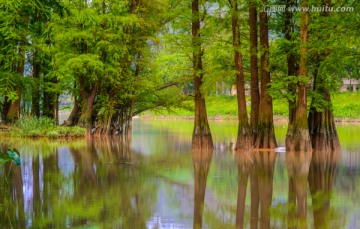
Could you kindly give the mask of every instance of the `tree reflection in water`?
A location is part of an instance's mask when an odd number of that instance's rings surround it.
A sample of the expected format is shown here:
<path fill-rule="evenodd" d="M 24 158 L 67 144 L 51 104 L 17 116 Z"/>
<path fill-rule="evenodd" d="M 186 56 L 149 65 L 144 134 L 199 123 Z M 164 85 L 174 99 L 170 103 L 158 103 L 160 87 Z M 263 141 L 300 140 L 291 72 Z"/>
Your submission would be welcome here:
<path fill-rule="evenodd" d="M 194 205 L 193 224 L 193 228 L 202 228 L 202 218 L 204 209 L 204 205 L 206 186 L 208 174 L 212 158 L 213 152 L 212 147 L 206 147 L 202 148 L 192 148 L 192 155 L 194 170 Z"/>
<path fill-rule="evenodd" d="M 337 164 L 340 156 L 339 150 L 330 151 L 322 150 L 314 151 L 313 154 L 310 167 L 308 181 L 309 183 L 313 209 L 314 225 L 315 228 L 342 228 L 341 221 L 339 221 L 337 216 L 333 212 L 331 209 L 330 202 L 332 195 Z"/>
<path fill-rule="evenodd" d="M 288 175 L 289 184 L 288 193 L 288 213 L 287 228 L 307 228 L 306 215 L 307 217 L 307 182 L 312 152 L 310 151 L 299 152 L 291 151 L 286 152 L 286 160 Z"/>
<path fill-rule="evenodd" d="M 8 184 L 1 186 L 0 228 L 22 228 L 26 227 L 39 228 L 62 228 L 85 227 L 90 225 L 105 228 L 144 228 L 153 211 L 157 196 L 157 187 L 155 183 L 148 180 L 146 176 L 141 175 L 141 170 L 133 163 L 130 139 L 112 139 L 104 138 L 96 141 L 90 140 L 85 144 L 76 145 L 65 148 L 54 147 L 46 150 L 50 152 L 25 156 L 22 167 L 12 167 L 8 180 Z M 0 176 L 4 177 L 9 171 L 9 164 L 0 171 Z M 30 171 L 26 176 L 22 175 L 22 168 L 26 171 Z M 27 197 L 28 207 L 24 206 L 24 197 Z M 24 152 L 29 149 L 23 148 L 20 152 Z M 33 148 L 28 150 L 36 152 Z M 59 160 L 61 152 L 62 161 Z"/>
<path fill-rule="evenodd" d="M 273 184 L 274 169 L 277 153 L 274 151 L 238 151 L 236 154 L 236 158 L 238 165 L 238 198 L 237 202 L 236 225 L 237 228 L 247 228 L 244 224 L 245 203 L 248 178 L 250 174 L 251 192 L 251 199 L 250 228 L 270 228 L 270 209 L 272 200 Z"/>

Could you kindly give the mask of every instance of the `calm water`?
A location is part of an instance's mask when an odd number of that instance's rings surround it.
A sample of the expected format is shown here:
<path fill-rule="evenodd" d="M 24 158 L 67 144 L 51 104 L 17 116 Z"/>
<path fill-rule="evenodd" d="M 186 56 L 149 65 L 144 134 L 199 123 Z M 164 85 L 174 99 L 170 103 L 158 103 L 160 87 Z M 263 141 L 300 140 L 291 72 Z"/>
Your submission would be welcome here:
<path fill-rule="evenodd" d="M 192 153 L 191 144 L 192 121 L 135 120 L 132 139 L 100 139 L 89 141 L 60 142 L 45 140 L 0 139 L 0 149 L 16 147 L 21 152 L 22 167 L 0 168 L 0 227 L 56 228 L 191 228 L 195 225 L 204 228 L 235 228 L 236 224 L 249 228 L 258 224 L 258 228 L 306 228 L 360 228 L 360 126 L 339 126 L 338 131 L 342 146 L 341 154 L 327 153 L 308 155 L 287 155 L 282 152 L 250 152 L 234 153 L 231 148 L 236 139 L 237 123 L 228 121 L 211 123 L 215 147 L 214 152 Z M 287 126 L 277 126 L 276 133 L 279 146 L 283 146 Z"/>

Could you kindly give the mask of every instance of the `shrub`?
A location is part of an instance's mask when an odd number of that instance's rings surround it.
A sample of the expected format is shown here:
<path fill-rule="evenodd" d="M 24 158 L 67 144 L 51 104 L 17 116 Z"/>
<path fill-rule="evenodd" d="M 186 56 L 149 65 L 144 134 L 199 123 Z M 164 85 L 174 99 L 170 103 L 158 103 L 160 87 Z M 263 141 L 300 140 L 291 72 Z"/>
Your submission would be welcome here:
<path fill-rule="evenodd" d="M 54 127 L 54 122 L 52 119 L 45 117 L 41 117 L 39 118 L 31 116 L 24 116 L 15 123 L 15 126 L 21 129 L 26 130 L 34 130 L 41 129 L 50 128 Z"/>
<path fill-rule="evenodd" d="M 47 137 L 51 138 L 68 137 L 83 137 L 86 133 L 86 129 L 78 127 L 70 127 L 56 126 L 53 120 L 49 118 L 45 117 L 40 117 L 40 118 L 28 116 L 24 116 L 15 123 L 16 129 L 12 130 L 11 133 L 12 136 L 35 137 Z"/>
<path fill-rule="evenodd" d="M 56 130 L 50 130 L 52 131 L 48 131 L 46 134 L 47 137 L 52 138 L 58 138 L 60 135 L 58 131 Z"/>
<path fill-rule="evenodd" d="M 71 136 L 76 137 L 80 137 L 85 135 L 86 133 L 86 129 L 84 128 L 79 127 L 75 126 L 76 127 L 72 127 L 71 130 Z"/>
<path fill-rule="evenodd" d="M 40 129 L 33 129 L 35 130 L 30 130 L 26 133 L 25 134 L 26 136 L 33 137 L 39 137 L 43 134 L 42 133 Z"/>

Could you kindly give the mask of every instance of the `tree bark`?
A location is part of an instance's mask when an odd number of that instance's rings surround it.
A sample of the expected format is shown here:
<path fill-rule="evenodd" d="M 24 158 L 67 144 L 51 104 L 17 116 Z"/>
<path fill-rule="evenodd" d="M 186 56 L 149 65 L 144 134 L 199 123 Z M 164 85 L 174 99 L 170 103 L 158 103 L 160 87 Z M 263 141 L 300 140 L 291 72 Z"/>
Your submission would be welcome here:
<path fill-rule="evenodd" d="M 92 86 L 91 88 L 85 86 L 85 76 L 81 76 L 79 81 L 80 91 L 80 96 L 81 94 L 83 105 L 82 103 L 81 115 L 79 119 L 79 125 L 83 127 L 87 128 L 89 135 L 91 132 L 92 126 L 92 122 L 91 118 L 92 114 L 92 110 L 95 100 L 97 92 L 97 83 L 95 82 Z"/>
<path fill-rule="evenodd" d="M 194 127 L 192 141 L 192 148 L 199 148 L 208 147 L 213 148 L 212 138 L 208 121 L 207 117 L 205 99 L 201 91 L 202 82 L 203 78 L 202 53 L 200 31 L 199 1 L 200 0 L 192 0 L 192 36 L 193 58 L 194 84 L 195 102 L 195 110 Z"/>
<path fill-rule="evenodd" d="M 298 94 L 296 110 L 293 122 L 288 128 L 286 139 L 286 151 L 307 151 L 311 150 L 311 145 L 309 133 L 308 129 L 307 116 L 307 110 L 306 83 L 303 79 L 298 84 Z M 306 79 L 307 75 L 306 64 L 307 60 L 306 56 L 307 50 L 306 43 L 307 45 L 308 21 L 308 12 L 301 12 L 300 31 L 300 51 L 299 72 L 300 78 Z M 301 6 L 304 7 L 308 6 L 307 0 L 303 0 Z"/>
<path fill-rule="evenodd" d="M 257 57 L 258 49 L 258 36 L 257 15 L 256 4 L 254 0 L 250 0 L 249 5 L 249 15 L 250 37 L 250 65 L 251 71 L 250 69 L 251 79 L 251 111 L 250 124 L 253 137 L 253 143 L 255 142 L 259 116 L 259 109 L 260 97 L 259 90 L 258 67 L 258 55 Z"/>
<path fill-rule="evenodd" d="M 269 51 L 268 28 L 268 16 L 266 12 L 260 12 L 260 29 L 261 61 L 261 92 L 259 113 L 259 118 L 257 128 L 257 137 L 255 143 L 255 148 L 276 148 L 277 146 L 274 130 L 273 117 L 273 109 L 272 100 L 271 96 L 267 93 L 268 84 L 270 83 L 269 60 Z M 262 4 L 264 5 L 268 2 L 266 0 L 262 0 Z"/>
<path fill-rule="evenodd" d="M 5 122 L 8 123 L 12 123 L 16 121 L 16 120 L 20 118 L 20 113 L 21 97 L 22 91 L 19 85 L 16 89 L 17 99 L 14 101 L 8 101 L 8 106 L 6 110 Z M 19 44 L 18 53 L 18 57 L 17 68 L 16 73 L 19 75 L 16 77 L 23 77 L 24 73 L 25 53 L 24 47 L 25 39 L 24 37 L 21 42 Z"/>
<path fill-rule="evenodd" d="M 43 92 L 43 108 L 42 115 L 51 119 L 55 120 L 56 115 L 57 99 L 57 93 L 53 91 L 53 89 L 58 82 L 57 79 L 45 79 L 45 87 L 46 87 Z"/>
<path fill-rule="evenodd" d="M 250 134 L 248 119 L 246 107 L 245 86 L 244 74 L 243 67 L 242 55 L 240 51 L 241 45 L 239 25 L 239 18 L 238 5 L 236 0 L 229 0 L 232 10 L 232 31 L 233 41 L 234 55 L 234 59 L 236 74 L 236 83 L 238 106 L 238 133 L 236 145 L 236 149 L 245 148 L 249 148 L 252 142 L 251 139 L 251 132 Z"/>
<path fill-rule="evenodd" d="M 286 39 L 290 45 L 286 47 L 287 59 L 287 66 L 288 70 L 287 75 L 290 76 L 295 76 L 297 75 L 296 56 L 293 50 L 294 46 L 294 40 L 292 34 L 294 31 L 294 24 L 293 13 L 290 11 L 285 11 L 284 34 Z M 295 96 L 296 92 L 296 85 L 294 82 L 290 81 L 289 83 L 288 81 L 288 92 L 292 97 L 288 98 L 289 114 L 289 125 L 292 125 L 294 120 L 294 116 L 296 111 L 296 100 Z M 286 8 L 288 8 L 292 5 L 294 4 L 294 0 L 286 0 Z"/>
<path fill-rule="evenodd" d="M 319 74 L 318 69 L 319 69 L 321 60 L 325 59 L 328 53 L 324 52 L 317 58 L 315 58 L 316 64 L 314 75 L 314 80 L 313 89 L 315 93 L 321 93 L 323 102 L 319 104 L 319 102 L 313 96 L 312 100 L 308 120 L 309 129 L 312 146 L 315 151 L 329 150 L 334 151 L 338 151 L 340 148 L 340 144 L 336 128 L 333 114 L 332 109 L 332 104 L 330 95 L 329 91 L 326 86 L 326 78 L 323 74 Z M 322 4 L 331 7 L 331 0 L 324 0 Z M 329 12 L 322 12 L 323 17 L 329 17 Z M 328 34 L 326 37 L 320 39 L 329 39 Z M 319 112 L 319 105 L 322 110 Z"/>

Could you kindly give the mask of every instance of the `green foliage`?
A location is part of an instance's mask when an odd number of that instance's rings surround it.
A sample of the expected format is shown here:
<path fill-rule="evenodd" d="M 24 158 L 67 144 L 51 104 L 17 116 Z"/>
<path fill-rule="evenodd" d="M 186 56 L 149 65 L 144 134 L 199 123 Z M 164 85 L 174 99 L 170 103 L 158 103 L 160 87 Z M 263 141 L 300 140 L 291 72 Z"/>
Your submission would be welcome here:
<path fill-rule="evenodd" d="M 86 133 L 86 129 L 77 126 L 73 127 L 55 126 L 53 120 L 49 118 L 43 117 L 38 118 L 31 116 L 25 116 L 17 121 L 15 124 L 15 129 L 11 130 L 10 134 L 13 136 L 27 137 L 31 137 L 35 138 L 38 137 L 61 138 L 83 137 Z"/>
<path fill-rule="evenodd" d="M 0 152 L 0 166 L 3 166 L 5 163 L 13 161 L 17 166 L 19 166 L 21 162 L 20 158 L 20 154 L 17 149 L 14 148 L 13 150 L 8 149 L 6 153 L 4 153 Z"/>

